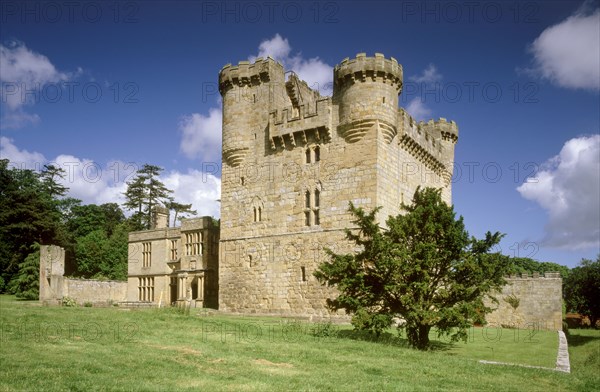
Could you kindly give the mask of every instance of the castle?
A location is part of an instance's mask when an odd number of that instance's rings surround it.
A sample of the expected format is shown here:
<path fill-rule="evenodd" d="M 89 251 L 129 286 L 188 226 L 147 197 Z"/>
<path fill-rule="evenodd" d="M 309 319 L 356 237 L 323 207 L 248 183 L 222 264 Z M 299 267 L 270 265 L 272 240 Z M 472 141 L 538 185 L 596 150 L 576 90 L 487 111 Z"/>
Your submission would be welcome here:
<path fill-rule="evenodd" d="M 151 229 L 129 233 L 128 282 L 104 282 L 64 278 L 64 251 L 58 248 L 42 246 L 40 262 L 40 300 L 55 304 L 68 295 L 80 302 L 117 303 L 127 306 L 183 305 L 193 307 L 209 307 L 232 313 L 280 314 L 321 318 L 337 317 L 326 308 L 326 300 L 337 295 L 335 289 L 321 285 L 312 274 L 326 258 L 324 249 L 328 248 L 337 253 L 357 250 L 345 239 L 345 228 L 353 228 L 353 219 L 348 210 L 349 202 L 367 209 L 382 206 L 378 218 L 381 225 L 389 215 L 398 215 L 402 201 L 409 204 L 417 186 L 441 188 L 443 201 L 451 203 L 451 177 L 458 132 L 456 124 L 445 120 L 417 122 L 397 104 L 402 88 L 402 68 L 394 58 L 386 59 L 381 53 L 371 57 L 359 53 L 354 59 L 345 59 L 334 68 L 333 96 L 324 97 L 271 58 L 224 66 L 219 75 L 219 87 L 223 103 L 223 151 L 220 225 L 209 217 L 182 220 L 181 227 L 169 227 L 168 209 L 154 208 Z M 499 296 L 500 304 L 487 318 L 490 325 L 533 328 L 562 329 L 562 280 L 558 273 L 511 276 Z"/>
<path fill-rule="evenodd" d="M 343 230 L 352 227 L 352 217 L 348 211 L 349 203 L 369 209 L 380 205 L 379 220 L 398 214 L 402 202 L 409 203 L 418 185 L 442 188 L 442 199 L 451 204 L 451 175 L 458 130 L 456 124 L 445 120 L 417 122 L 397 104 L 403 83 L 402 67 L 395 58 L 386 59 L 381 53 L 369 58 L 363 53 L 352 59 L 345 58 L 334 70 L 333 96 L 325 98 L 272 58 L 224 66 L 219 75 L 219 89 L 223 101 L 221 219 L 220 228 L 216 228 L 208 217 L 184 220 L 180 228 L 168 228 L 167 211 L 156 210 L 152 230 L 130 233 L 127 301 L 175 303 L 189 302 L 193 306 L 210 306 L 231 312 L 277 314 L 329 317 L 325 299 L 335 296 L 335 291 L 318 283 L 312 274 L 325 259 L 324 249 L 351 251 Z"/>
<path fill-rule="evenodd" d="M 417 122 L 404 110 L 398 107 L 398 98 L 403 86 L 402 66 L 394 59 L 378 54 L 369 58 L 363 52 L 352 59 L 346 58 L 334 68 L 333 96 L 323 97 L 290 71 L 286 73 L 282 65 L 270 58 L 224 66 L 219 75 L 219 87 L 223 103 L 223 143 L 219 278 L 219 310 L 246 313 L 274 313 L 316 316 L 327 316 L 326 299 L 335 295 L 331 288 L 321 285 L 312 274 L 325 259 L 324 248 L 349 251 L 344 230 L 353 226 L 348 203 L 369 209 L 382 205 L 378 218 L 381 223 L 390 215 L 399 214 L 401 202 L 409 203 L 418 185 L 441 188 L 444 201 L 451 203 L 451 176 L 458 131 L 456 124 L 445 120 Z"/>

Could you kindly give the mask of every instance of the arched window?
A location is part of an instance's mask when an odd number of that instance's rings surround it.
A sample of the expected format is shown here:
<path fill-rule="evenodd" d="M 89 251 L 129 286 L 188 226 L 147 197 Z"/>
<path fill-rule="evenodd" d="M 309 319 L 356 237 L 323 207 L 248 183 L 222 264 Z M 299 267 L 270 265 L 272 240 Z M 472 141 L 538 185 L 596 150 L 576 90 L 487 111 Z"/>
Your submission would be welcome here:
<path fill-rule="evenodd" d="M 305 159 L 306 163 L 311 163 L 311 153 L 310 148 L 307 148 L 305 151 Z"/>
<path fill-rule="evenodd" d="M 314 207 L 316 208 L 320 207 L 320 191 L 317 189 L 315 189 L 314 196 Z"/>
<path fill-rule="evenodd" d="M 311 206 L 311 202 L 310 197 L 311 199 L 310 191 L 306 191 L 305 194 L 305 208 L 310 208 Z"/>
<path fill-rule="evenodd" d="M 314 151 L 314 160 L 315 162 L 319 162 L 320 160 L 320 148 L 319 146 L 315 146 Z"/>

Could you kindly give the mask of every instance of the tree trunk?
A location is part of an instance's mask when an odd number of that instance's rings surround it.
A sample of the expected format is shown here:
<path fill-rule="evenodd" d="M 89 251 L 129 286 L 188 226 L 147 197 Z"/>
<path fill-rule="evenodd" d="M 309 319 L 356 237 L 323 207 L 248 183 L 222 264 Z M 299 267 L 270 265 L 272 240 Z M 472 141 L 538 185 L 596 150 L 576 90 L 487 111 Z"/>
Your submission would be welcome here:
<path fill-rule="evenodd" d="M 417 348 L 421 350 L 424 350 L 428 348 L 429 344 L 429 334 L 431 327 L 432 326 L 420 324 L 422 325 L 419 325 L 418 333 L 418 337 Z"/>

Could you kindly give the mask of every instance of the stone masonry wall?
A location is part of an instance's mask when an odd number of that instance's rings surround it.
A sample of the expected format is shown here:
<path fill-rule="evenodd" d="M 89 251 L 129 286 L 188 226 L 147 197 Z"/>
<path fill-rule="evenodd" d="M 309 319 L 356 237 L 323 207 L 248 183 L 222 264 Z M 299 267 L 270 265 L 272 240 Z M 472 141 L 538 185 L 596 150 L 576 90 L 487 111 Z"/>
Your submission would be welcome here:
<path fill-rule="evenodd" d="M 89 302 L 95 304 L 108 304 L 125 301 L 127 296 L 127 282 L 113 281 L 104 281 L 68 278 L 64 278 L 65 253 L 63 248 L 56 246 L 41 245 L 40 248 L 40 280 L 39 297 L 40 301 L 48 304 L 57 305 L 65 297 L 73 298 L 79 305 Z"/>
<path fill-rule="evenodd" d="M 524 329 L 531 328 L 553 330 L 562 330 L 562 280 L 559 273 L 549 272 L 541 276 L 537 274 L 531 276 L 524 274 L 520 277 L 507 278 L 508 283 L 501 292 L 493 294 L 498 300 L 500 304 L 494 304 L 488 300 L 486 305 L 497 309 L 485 317 L 489 325 Z M 518 305 L 515 310 L 507 301 L 510 297 L 518 299 Z"/>
<path fill-rule="evenodd" d="M 349 202 L 366 209 L 383 206 L 378 219 L 384 224 L 387 216 L 399 214 L 401 202 L 409 203 L 417 187 L 431 185 L 443 188 L 444 201 L 451 202 L 449 175 L 451 170 L 444 166 L 444 160 L 452 158 L 458 131 L 455 123 L 440 122 L 418 123 L 398 107 L 398 96 L 402 88 L 402 66 L 378 53 L 373 58 L 359 53 L 356 58 L 343 60 L 334 70 L 333 97 L 321 97 L 292 76 L 287 80 L 282 66 L 270 58 L 224 66 L 219 76 L 219 87 L 223 100 L 223 142 L 219 284 L 219 309 L 225 311 L 327 316 L 326 300 L 337 295 L 333 289 L 320 284 L 313 275 L 319 264 L 327 260 L 324 248 L 330 248 L 337 252 L 354 250 L 345 238 L 344 230 L 353 226 L 353 218 L 348 211 Z M 442 138 L 442 127 L 451 137 Z"/>

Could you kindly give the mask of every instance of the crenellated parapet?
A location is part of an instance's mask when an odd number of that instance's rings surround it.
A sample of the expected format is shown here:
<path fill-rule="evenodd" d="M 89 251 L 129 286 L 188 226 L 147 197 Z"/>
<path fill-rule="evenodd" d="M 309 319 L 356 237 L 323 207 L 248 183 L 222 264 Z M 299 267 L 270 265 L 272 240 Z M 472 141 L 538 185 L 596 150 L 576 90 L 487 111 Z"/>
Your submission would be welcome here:
<path fill-rule="evenodd" d="M 418 122 L 403 109 L 401 107 L 398 111 L 399 126 L 403 131 L 399 142 L 417 161 L 422 163 L 445 179 L 447 183 L 451 180 L 452 168 L 454 158 L 454 145 L 458 139 L 458 127 L 454 121 L 448 122 L 445 118 L 441 118 L 437 121 L 431 120 L 427 122 L 422 121 Z"/>
<path fill-rule="evenodd" d="M 228 90 L 235 86 L 239 87 L 256 85 L 271 81 L 273 72 L 278 72 L 283 73 L 283 66 L 269 56 L 265 59 L 258 57 L 253 64 L 248 61 L 241 61 L 236 65 L 226 64 L 221 70 L 219 74 L 219 90 L 222 95 L 226 94 Z"/>
<path fill-rule="evenodd" d="M 376 53 L 374 57 L 367 57 L 365 53 L 358 53 L 354 59 L 346 58 L 334 68 L 334 94 L 336 89 L 340 89 L 349 84 L 360 82 L 375 81 L 393 86 L 399 95 L 402 88 L 403 80 L 403 72 L 402 67 L 395 58 L 386 59 L 383 54 Z"/>
<path fill-rule="evenodd" d="M 317 141 L 322 139 L 327 140 L 331 140 L 331 97 L 321 98 L 314 102 L 308 102 L 297 107 L 292 106 L 279 110 L 275 110 L 270 113 L 269 120 L 269 138 L 272 150 L 288 145 L 294 147 L 298 144 L 307 144 L 307 135 L 312 134 Z"/>

